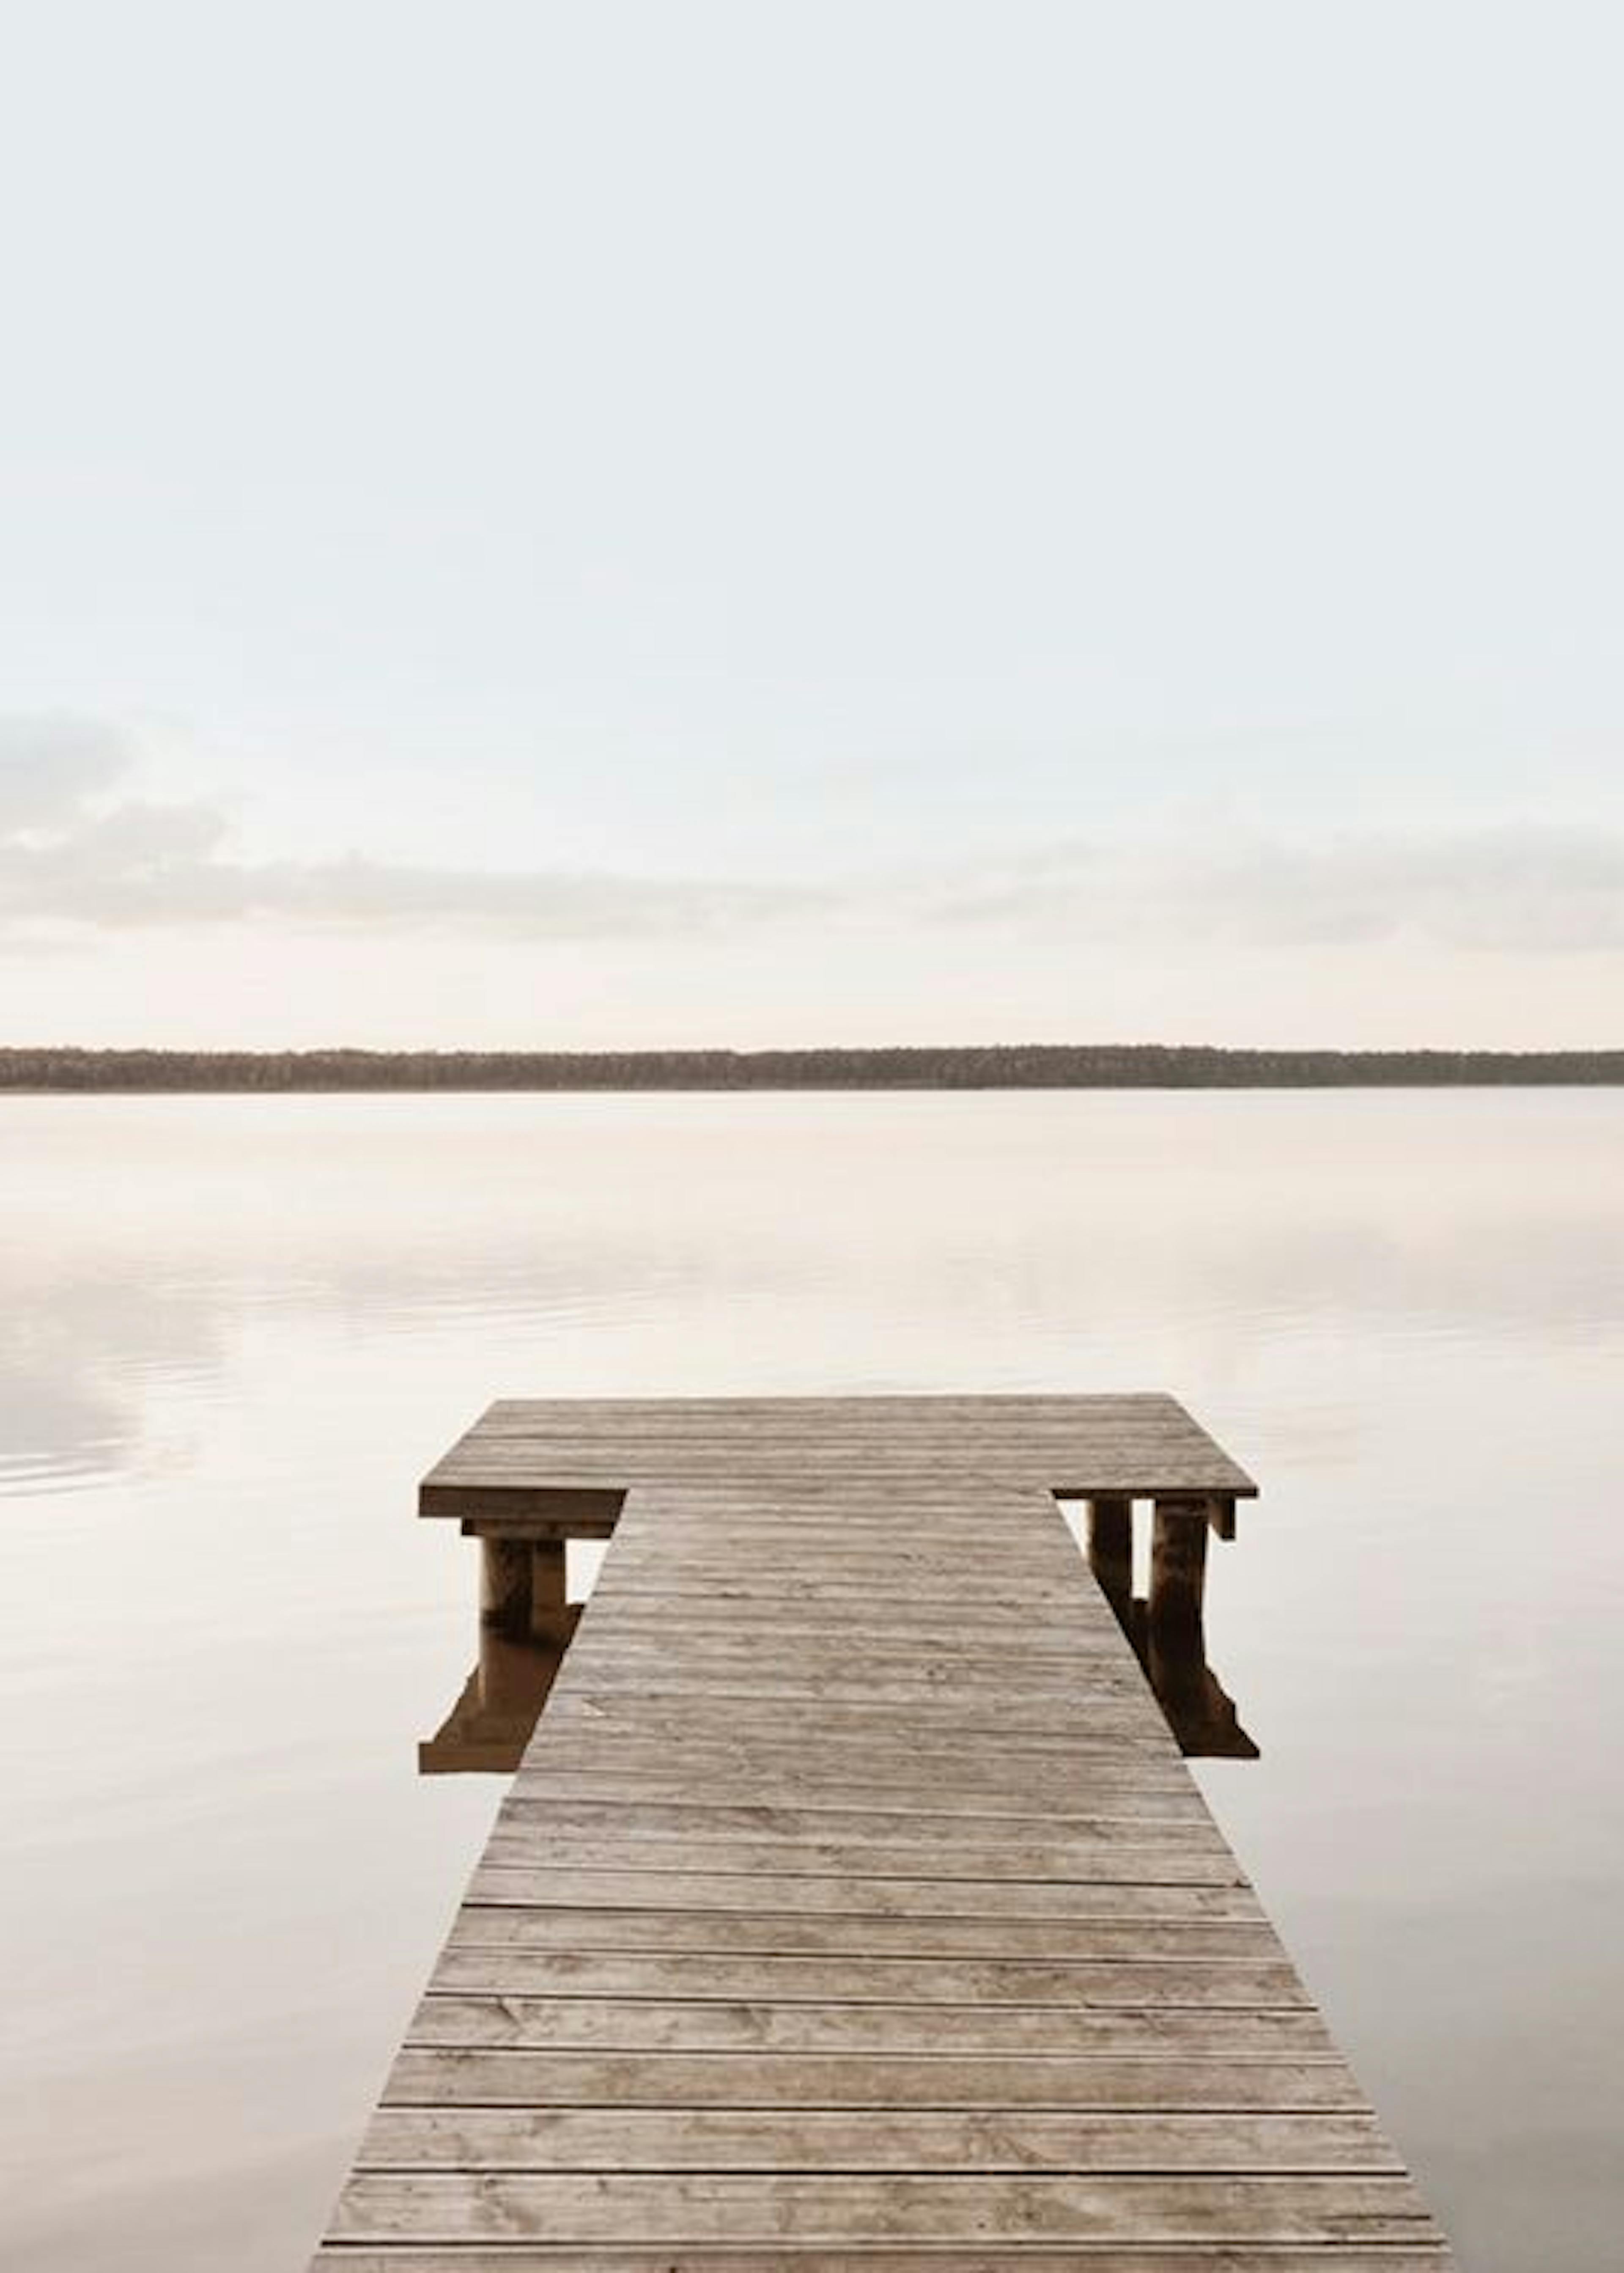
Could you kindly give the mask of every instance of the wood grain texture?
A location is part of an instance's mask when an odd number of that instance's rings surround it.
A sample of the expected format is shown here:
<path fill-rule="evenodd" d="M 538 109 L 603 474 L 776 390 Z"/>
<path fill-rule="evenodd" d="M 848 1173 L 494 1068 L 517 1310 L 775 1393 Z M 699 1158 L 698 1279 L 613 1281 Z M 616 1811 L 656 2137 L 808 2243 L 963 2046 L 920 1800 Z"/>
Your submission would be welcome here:
<path fill-rule="evenodd" d="M 853 1999 L 742 2000 L 535 1995 L 503 1992 L 434 1993 L 423 2000 L 404 2038 L 409 2048 L 854 2053 L 988 2056 L 1025 2052 L 1306 2058 L 1335 2057 L 1326 2024 L 1313 2009 L 1265 2009 L 944 2004 Z"/>
<path fill-rule="evenodd" d="M 1200 1795 L 1054 1494 L 1172 1504 L 1190 1566 L 1253 1483 L 1169 1397 L 502 1401 L 425 1480 L 421 1507 L 504 1542 L 613 1530 L 602 1572 L 389 2077 L 316 2263 L 361 2273 L 1439 2273 L 1446 2247 Z"/>
<path fill-rule="evenodd" d="M 587 2242 L 638 2241 L 654 2229 L 678 2242 L 758 2243 L 795 2239 L 850 2248 L 897 2240 L 936 2242 L 1004 2232 L 1031 2239 L 1171 2246 L 1194 2243 L 1403 2243 L 1426 2236 L 1431 2222 L 1408 2179 L 1399 2175 L 1338 2177 L 1025 2174 L 1019 2178 L 679 2173 L 594 2175 L 358 2172 L 341 2201 L 333 2238 L 493 2240 L 537 2238 Z"/>
<path fill-rule="evenodd" d="M 380 2109 L 357 2155 L 357 2168 L 402 2172 L 704 2170 L 879 2173 L 959 2171 L 989 2176 L 1050 2169 L 1074 2172 L 1246 2172 L 1257 2174 L 1396 2173 L 1399 2159 L 1368 2114 L 1293 2115 L 1063 2113 L 1001 2111 L 997 2116 L 938 2112 L 925 2113 L 685 2110 L 677 2117 L 657 2110 Z"/>
<path fill-rule="evenodd" d="M 407 2048 L 398 2054 L 384 2094 L 385 2105 L 843 2108 L 851 2109 L 965 2108 L 990 2114 L 1017 2108 L 1259 2112 L 1358 2112 L 1364 2104 L 1351 2074 L 1336 2059 L 1199 2055 L 1180 2049 L 1135 2054 L 1053 2053 L 990 2056 L 850 2053 L 445 2051 Z"/>
<path fill-rule="evenodd" d="M 1244 1890 L 1224 1890 L 1224 1909 L 1216 1908 L 1212 1889 L 1164 1888 L 1103 1889 L 1096 1916 L 1058 1921 L 797 1914 L 758 1907 L 745 1910 L 675 1909 L 676 1890 L 667 1887 L 662 1905 L 657 1883 L 646 1907 L 577 1907 L 569 1903 L 512 1905 L 466 1901 L 453 1922 L 447 1947 L 535 1951 L 688 1952 L 924 1960 L 1007 1958 L 1013 1962 L 1087 1962 L 1171 1956 L 1188 1961 L 1280 1954 L 1280 1945 L 1253 1895 Z"/>
<path fill-rule="evenodd" d="M 1281 1953 L 1276 1960 L 1159 1957 L 1096 1960 L 870 1958 L 659 1952 L 542 1952 L 452 1945 L 443 1954 L 430 1984 L 430 1992 L 505 1997 L 643 1998 L 761 2002 L 782 2008 L 799 2002 L 961 2007 L 982 2012 L 1004 2006 L 1111 2011 L 1185 2009 L 1271 2012 L 1313 2009 L 1299 1978 Z"/>

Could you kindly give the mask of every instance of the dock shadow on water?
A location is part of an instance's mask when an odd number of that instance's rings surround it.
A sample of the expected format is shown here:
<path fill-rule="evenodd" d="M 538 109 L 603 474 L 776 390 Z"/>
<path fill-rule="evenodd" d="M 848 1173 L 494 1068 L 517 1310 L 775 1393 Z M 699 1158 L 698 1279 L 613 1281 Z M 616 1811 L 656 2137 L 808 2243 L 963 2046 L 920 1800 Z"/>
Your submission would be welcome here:
<path fill-rule="evenodd" d="M 516 1774 L 566 1653 L 582 1605 L 565 1601 L 562 1542 L 487 1542 L 482 1572 L 476 1661 L 438 1730 L 416 1747 L 419 1774 Z M 1125 1501 L 1087 1503 L 1081 1529 L 1089 1563 L 1184 1756 L 1257 1759 L 1261 1749 L 1240 1723 L 1237 1706 L 1208 1662 L 1199 1590 L 1185 1615 L 1152 1618 L 1149 1600 L 1133 1593 L 1132 1506 Z"/>

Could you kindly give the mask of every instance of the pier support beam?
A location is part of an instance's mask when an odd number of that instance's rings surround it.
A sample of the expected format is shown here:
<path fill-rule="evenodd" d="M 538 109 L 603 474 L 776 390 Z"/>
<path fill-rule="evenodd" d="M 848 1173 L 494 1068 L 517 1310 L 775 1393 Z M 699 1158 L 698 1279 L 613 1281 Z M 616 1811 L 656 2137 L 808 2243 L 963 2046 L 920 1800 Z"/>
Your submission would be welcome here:
<path fill-rule="evenodd" d="M 514 1639 L 535 1639 L 562 1643 L 572 1632 L 577 1610 L 566 1599 L 565 1542 L 558 1538 L 540 1539 L 506 1534 L 482 1534 L 481 1625 Z"/>
<path fill-rule="evenodd" d="M 1204 1660 L 1203 1602 L 1209 1504 L 1205 1498 L 1159 1498 L 1155 1502 L 1147 1623 L 1149 1642 L 1153 1659 L 1158 1654 L 1182 1661 Z"/>
<path fill-rule="evenodd" d="M 513 1637 L 526 1637 L 529 1631 L 531 1589 L 531 1542 L 509 1536 L 481 1534 L 480 1614 L 481 1624 Z"/>
<path fill-rule="evenodd" d="M 1088 1558 L 1092 1572 L 1126 1632 L 1131 1631 L 1133 1606 L 1133 1502 L 1124 1496 L 1097 1497 L 1088 1501 Z"/>

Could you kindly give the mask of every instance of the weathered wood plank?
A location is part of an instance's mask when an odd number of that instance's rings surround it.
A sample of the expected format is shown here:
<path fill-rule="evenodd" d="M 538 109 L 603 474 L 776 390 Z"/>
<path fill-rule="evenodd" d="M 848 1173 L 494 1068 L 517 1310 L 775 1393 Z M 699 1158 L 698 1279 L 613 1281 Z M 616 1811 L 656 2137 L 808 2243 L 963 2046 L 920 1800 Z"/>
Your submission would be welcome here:
<path fill-rule="evenodd" d="M 1147 1722 L 1123 1736 L 1082 1718 L 1063 1729 L 1011 1731 L 984 1725 L 945 1737 L 902 1725 L 813 1726 L 802 1717 L 800 1728 L 738 1725 L 735 1715 L 715 1729 L 704 1727 L 702 1707 L 675 1746 L 664 1730 L 638 1726 L 621 1700 L 602 1711 L 543 1718 L 519 1773 L 526 1775 L 587 1760 L 671 1774 L 703 1772 L 726 1757 L 741 1771 L 777 1769 L 792 1761 L 799 1776 L 866 1782 L 870 1761 L 877 1790 L 894 1780 L 892 1770 L 910 1766 L 908 1788 L 932 1799 L 944 1784 L 969 1793 L 986 1788 L 1036 1791 L 1042 1782 L 1083 1796 L 1109 1789 L 1110 1779 L 1164 1790 L 1184 1774 L 1186 1793 L 1194 1789 L 1167 1732 Z"/>
<path fill-rule="evenodd" d="M 355 2158 L 359 2170 L 532 2172 L 743 2170 L 875 2172 L 956 2170 L 984 2174 L 1049 2169 L 1068 2172 L 1245 2172 L 1261 2174 L 1397 2173 L 1403 2167 L 1370 2115 L 1059 2114 L 1035 2112 L 917 2113 L 707 2110 L 662 2111 L 525 2109 L 379 2110 Z"/>
<path fill-rule="evenodd" d="M 948 1848 L 960 1858 L 980 1841 L 997 1841 L 999 1854 L 1012 1856 L 1034 1839 L 1033 1823 L 1044 1826 L 1044 1846 L 1087 1853 L 1104 1843 L 1125 1840 L 1223 1847 L 1220 1833 L 1204 1811 L 1148 1827 L 1134 1818 L 1049 1814 L 967 1821 L 963 1816 L 929 1811 L 844 1810 L 794 1804 L 773 1806 L 630 1800 L 590 1800 L 535 1796 L 528 1782 L 515 1789 L 498 1813 L 498 1827 L 526 1835 L 604 1837 L 658 1842 L 727 1841 L 773 1845 L 839 1842 Z"/>
<path fill-rule="evenodd" d="M 677 1909 L 670 1886 L 662 1902 L 656 1884 L 645 1905 L 489 1904 L 468 1899 L 453 1919 L 448 1947 L 592 1953 L 671 1951 L 762 1955 L 879 1956 L 913 1961 L 965 1958 L 1089 1962 L 1130 1957 L 1232 1960 L 1279 1954 L 1279 1940 L 1250 1893 L 1183 1887 L 1102 1889 L 1094 1916 L 1066 1920 L 1024 1921 L 796 1913 L 762 1908 Z"/>
<path fill-rule="evenodd" d="M 1196 1791 L 1172 1746 L 1136 1729 L 1124 1737 L 1082 1724 L 1069 1743 L 1045 1742 L 1046 1733 L 935 1737 L 917 1729 L 809 1732 L 799 1744 L 792 1729 L 692 1729 L 685 1743 L 675 1747 L 660 1731 L 625 1726 L 625 1715 L 611 1728 L 591 1717 L 542 1722 L 519 1772 L 520 1790 L 556 1774 L 599 1773 L 696 1785 L 725 1791 L 769 1779 L 793 1792 L 805 1785 L 805 1804 L 812 1804 L 828 1787 L 841 1783 L 855 1797 L 839 1804 L 902 1809 L 913 1798 L 939 1811 L 989 1812 L 986 1802 L 1002 1800 L 1009 1812 L 1077 1813 L 1127 1792 L 1135 1799 L 1168 1797 L 1184 1774 L 1183 1797 L 1194 1801 Z"/>
<path fill-rule="evenodd" d="M 877 1706 L 865 1698 L 776 1695 L 768 1687 L 711 1690 L 668 1686 L 662 1677 L 659 1684 L 622 1689 L 595 1683 L 589 1690 L 562 1680 L 548 1701 L 548 1711 L 560 1724 L 578 1721 L 666 1736 L 680 1745 L 685 1729 L 773 1733 L 815 1722 L 827 1735 L 867 1738 L 962 1732 L 971 1739 L 984 1736 L 989 1720 L 995 1721 L 1000 1741 L 1024 1737 L 1053 1759 L 1070 1756 L 1074 1736 L 1093 1735 L 1119 1740 L 1138 1737 L 1160 1757 L 1172 1756 L 1167 1729 L 1148 1691 L 1141 1697 L 1126 1691 L 1089 1702 L 1015 1696 L 994 1707 L 954 1696 L 920 1693 Z"/>
<path fill-rule="evenodd" d="M 807 1599 L 751 1601 L 737 1597 L 700 1601 L 683 1611 L 685 1634 L 701 1639 L 773 1640 L 792 1647 L 803 1643 L 837 1641 L 849 1650 L 901 1643 L 917 1649 L 954 1649 L 967 1644 L 989 1654 L 1023 1648 L 1071 1662 L 1116 1659 L 1121 1641 L 1114 1621 L 1067 1617 L 1039 1620 L 1029 1611 L 989 1606 L 942 1605 L 931 1614 L 898 1606 L 894 1618 Z M 630 1643 L 668 1639 L 670 1611 L 658 1596 L 609 1586 L 601 1598 L 615 1602 L 614 1630 Z"/>
<path fill-rule="evenodd" d="M 1178 1827 L 1179 1835 L 1153 1840 L 1154 1827 L 1119 1826 L 1116 1834 L 1078 1842 L 964 1842 L 954 1850 L 939 1842 L 912 1842 L 668 1837 L 545 1835 L 511 1819 L 493 1830 L 484 1855 L 491 1872 L 652 1872 L 675 1878 L 834 1880 L 850 1892 L 878 1885 L 917 1890 L 885 1898 L 927 1913 L 947 1899 L 977 1914 L 1010 1909 L 1009 1888 L 1044 1883 L 1059 1904 L 1073 1884 L 1240 1884 L 1238 1865 L 1220 1838 L 1196 1827 Z M 942 1894 L 949 1887 L 982 1889 L 980 1895 Z M 754 1900 L 778 1900 L 755 1887 Z M 1015 1898 L 1023 1906 L 1034 1897 L 1022 1894 Z"/>
<path fill-rule="evenodd" d="M 596 1905 L 625 1909 L 677 1905 L 696 1909 L 772 1909 L 793 1915 L 1046 1922 L 1122 1915 L 1137 1909 L 1145 1885 L 1217 1894 L 1246 1890 L 1237 1865 L 1222 1862 L 1147 1873 L 1128 1864 L 1113 1878 L 1107 1864 L 1089 1881 L 864 1878 L 851 1874 L 797 1875 L 655 1866 L 644 1871 L 610 1867 L 570 1867 L 538 1859 L 520 1864 L 495 1859 L 480 1864 L 470 1883 L 470 1899 L 485 1903 Z"/>
<path fill-rule="evenodd" d="M 676 1759 L 660 1741 L 578 1727 L 567 1737 L 530 1751 L 514 1779 L 515 1797 L 525 1798 L 571 1795 L 701 1804 L 736 1797 L 740 1804 L 861 1813 L 968 1817 L 995 1824 L 1027 1820 L 1192 1819 L 1200 1803 L 1189 1783 L 1180 1792 L 1167 1774 L 1168 1758 L 1134 1743 L 1082 1747 L 1070 1764 L 1011 1746 L 899 1745 L 823 1744 L 797 1752 L 791 1737 L 756 1731 L 732 1743 L 719 1736 L 699 1740 Z M 862 1776 L 872 1759 L 872 1779 Z"/>
<path fill-rule="evenodd" d="M 409 2049 L 501 2049 L 705 2052 L 791 2052 L 898 2054 L 1114 2053 L 1306 2059 L 1336 2056 L 1328 2029 L 1314 2010 L 1175 2010 L 834 2001 L 775 2002 L 532 1996 L 506 1988 L 495 1994 L 439 1993 L 425 1997 L 408 2027 L 404 2041 Z"/>
<path fill-rule="evenodd" d="M 902 1652 L 879 1671 L 834 1652 L 814 1661 L 797 1652 L 764 1665 L 759 1653 L 694 1651 L 674 1667 L 665 1653 L 614 1649 L 587 1639 L 572 1670 L 575 1684 L 587 1692 L 627 1686 L 638 1696 L 685 1697 L 691 1695 L 860 1703 L 872 1707 L 933 1700 L 966 1701 L 985 1696 L 992 1710 L 1010 1695 L 1009 1669 L 1006 1665 L 939 1654 L 912 1660 Z M 1027 1709 L 1070 1706 L 1096 1717 L 1102 1705 L 1121 1700 L 1140 1718 L 1146 1708 L 1139 1669 L 1131 1664 L 1104 1667 L 1095 1677 L 1089 1669 L 1051 1669 L 1040 1662 L 1029 1669 L 1021 1687 Z"/>
<path fill-rule="evenodd" d="M 1313 2010 L 1297 1972 L 1285 1959 L 1153 1957 L 1094 1961 L 893 1959 L 745 1954 L 550 1951 L 453 1945 L 442 1953 L 430 1990 L 505 1997 L 635 1997 L 784 2002 L 842 2000 L 849 2005 L 955 2005 L 982 2009 L 1010 2006 L 1111 2011 L 1139 2008 Z"/>
<path fill-rule="evenodd" d="M 917 2055 L 744 2052 L 689 2053 L 405 2049 L 398 2055 L 384 2093 L 384 2104 L 551 2106 L 973 2108 L 990 2113 L 1010 2108 L 1269 2112 L 1362 2111 L 1364 2102 L 1352 2075 L 1337 2059 L 1204 2057 L 1187 2053 L 947 2057 Z"/>
<path fill-rule="evenodd" d="M 1345 2173 L 1333 2178 L 1029 2174 L 1022 2178 L 804 2177 L 670 2173 L 588 2178 L 524 2173 L 429 2174 L 358 2173 L 341 2198 L 333 2225 L 334 2238 L 510 2239 L 537 2235 L 583 2241 L 635 2241 L 654 2229 L 678 2242 L 774 2242 L 787 2239 L 851 2246 L 893 2240 L 952 2240 L 970 2234 L 1091 2242 L 1128 2239 L 1139 2247 L 1209 2242 L 1406 2243 L 1430 2231 L 1430 2220 L 1407 2179 Z"/>

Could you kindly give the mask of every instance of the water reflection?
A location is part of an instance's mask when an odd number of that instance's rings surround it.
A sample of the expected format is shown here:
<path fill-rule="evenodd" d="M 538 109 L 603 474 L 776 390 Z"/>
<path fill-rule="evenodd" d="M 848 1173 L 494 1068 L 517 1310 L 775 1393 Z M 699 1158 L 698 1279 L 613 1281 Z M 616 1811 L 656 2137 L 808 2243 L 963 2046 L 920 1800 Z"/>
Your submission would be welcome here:
<path fill-rule="evenodd" d="M 514 1639 L 482 1625 L 478 1657 L 458 1697 L 434 1736 L 418 1744 L 418 1771 L 423 1775 L 469 1773 L 515 1773 L 564 1657 L 567 1643 Z"/>
<path fill-rule="evenodd" d="M 1132 1606 L 1132 1624 L 1125 1629 L 1182 1752 L 1187 1757 L 1255 1759 L 1261 1757 L 1259 1746 L 1240 1724 L 1237 1707 L 1207 1662 L 1203 1647 L 1167 1647 L 1149 1635 L 1144 1600 L 1136 1598 Z"/>
<path fill-rule="evenodd" d="M 477 1534 L 480 1559 L 477 1659 L 458 1698 L 436 1735 L 418 1747 L 419 1774 L 514 1772 L 580 1620 L 580 1605 L 568 1599 L 566 1542 L 551 1523 L 541 1537 L 498 1521 Z M 620 1496 L 587 1495 L 616 1506 Z M 599 1513 L 595 1527 L 613 1524 Z"/>
<path fill-rule="evenodd" d="M 0 1123 L 0 1182 L 8 1200 L 0 1326 L 0 1494 L 79 1486 L 168 1462 L 152 1431 L 173 1384 L 193 1384 L 203 1404 L 239 1369 L 243 1327 L 295 1318 L 341 1330 L 547 1343 L 550 1381 L 583 1390 L 636 1380 L 715 1387 L 718 1334 L 766 1386 L 824 1386 L 832 1349 L 855 1384 L 880 1387 L 970 1372 L 977 1387 L 1026 1386 L 1063 1368 L 1089 1385 L 1159 1377 L 1186 1343 L 1201 1359 L 1243 1318 L 1254 1339 L 1306 1353 L 1327 1324 L 1366 1344 L 1464 1332 L 1523 1355 L 1588 1349 L 1598 1327 L 1624 1331 L 1624 1217 L 1617 1207 L 1615 1099 L 1598 1093 L 1444 1095 L 954 1098 L 647 1098 L 9 1099 Z M 1353 1452 L 1343 1409 L 1309 1417 L 1295 1399 L 1271 1410 L 1271 1426 L 1299 1429 L 1310 1457 Z M 961 1321 L 995 1322 L 967 1351 Z M 994 1176 L 997 1210 L 978 1200 Z"/>

